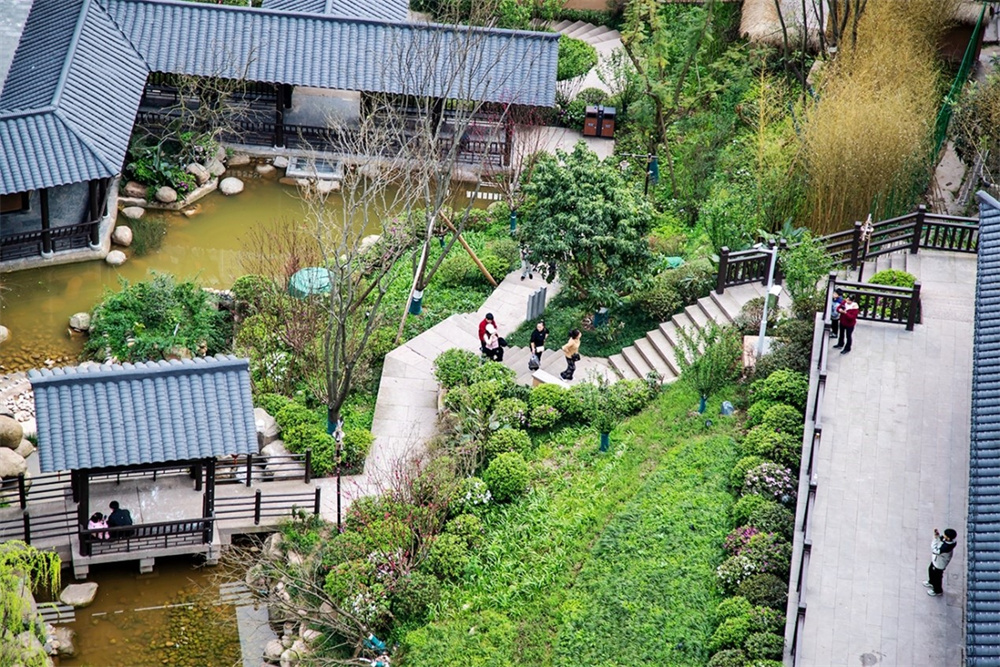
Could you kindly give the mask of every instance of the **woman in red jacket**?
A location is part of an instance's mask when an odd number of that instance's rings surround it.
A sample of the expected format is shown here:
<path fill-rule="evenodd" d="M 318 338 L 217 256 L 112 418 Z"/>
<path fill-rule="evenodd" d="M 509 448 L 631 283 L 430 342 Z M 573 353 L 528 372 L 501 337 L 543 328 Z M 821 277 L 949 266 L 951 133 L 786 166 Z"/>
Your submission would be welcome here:
<path fill-rule="evenodd" d="M 834 348 L 843 348 L 840 354 L 846 354 L 850 352 L 852 347 L 853 333 L 859 312 L 859 306 L 848 294 L 844 294 L 843 299 L 843 303 L 837 309 L 840 314 L 840 331 L 838 341 Z"/>

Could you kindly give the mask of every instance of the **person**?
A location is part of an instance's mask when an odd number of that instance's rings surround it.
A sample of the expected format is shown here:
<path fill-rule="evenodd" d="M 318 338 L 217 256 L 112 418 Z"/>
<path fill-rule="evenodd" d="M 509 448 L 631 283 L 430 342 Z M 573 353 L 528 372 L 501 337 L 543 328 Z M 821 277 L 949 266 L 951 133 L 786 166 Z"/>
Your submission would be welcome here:
<path fill-rule="evenodd" d="M 479 338 L 481 345 L 481 350 L 484 355 L 489 356 L 486 351 L 486 328 L 491 324 L 495 325 L 493 313 L 487 313 L 484 318 L 479 324 Z"/>
<path fill-rule="evenodd" d="M 950 528 L 945 530 L 943 535 L 935 528 L 931 548 L 931 562 L 928 568 L 928 579 L 923 585 L 928 588 L 927 595 L 934 597 L 943 595 L 943 573 L 950 562 L 957 543 L 957 532 Z"/>
<path fill-rule="evenodd" d="M 530 251 L 527 245 L 521 245 L 520 252 L 521 266 L 522 270 L 520 278 L 523 281 L 527 277 L 533 280 L 533 268 L 530 259 Z"/>
<path fill-rule="evenodd" d="M 561 378 L 567 381 L 571 381 L 575 372 L 576 363 L 580 358 L 579 352 L 581 336 L 581 332 L 577 329 L 574 329 L 569 332 L 569 338 L 566 344 L 562 348 L 567 361 L 567 369 L 560 374 Z"/>
<path fill-rule="evenodd" d="M 545 279 L 547 283 L 551 284 L 555 279 L 557 270 L 556 261 L 549 261 L 547 269 L 547 274 Z"/>
<path fill-rule="evenodd" d="M 839 289 L 835 289 L 831 304 L 831 329 L 830 338 L 837 338 L 839 333 L 839 325 L 840 313 L 838 309 L 843 302 L 843 292 Z"/>
<path fill-rule="evenodd" d="M 532 354 L 536 357 L 539 364 L 544 350 L 545 341 L 549 334 L 549 332 L 545 326 L 544 320 L 540 320 L 536 325 L 535 329 L 531 333 L 529 345 Z"/>
<path fill-rule="evenodd" d="M 98 530 L 108 528 L 108 523 L 104 516 L 99 512 L 95 512 L 90 518 L 88 524 L 88 530 Z M 97 540 L 108 540 L 110 535 L 106 532 L 94 533 L 92 537 Z"/>
<path fill-rule="evenodd" d="M 113 528 L 133 525 L 133 521 L 129 511 L 125 509 L 121 509 L 118 501 L 111 501 L 110 505 L 111 513 L 107 519 L 107 523 L 108 527 Z M 124 537 L 128 535 L 129 531 L 117 531 L 114 537 Z"/>
<path fill-rule="evenodd" d="M 496 324 L 492 322 L 486 326 L 485 337 L 485 352 L 488 358 L 494 361 L 502 362 L 503 358 L 503 348 Z"/>
<path fill-rule="evenodd" d="M 843 294 L 843 303 L 837 308 L 840 314 L 838 343 L 833 347 L 838 348 L 843 348 L 840 354 L 847 354 L 852 350 L 853 333 L 859 313 L 859 306 L 853 300 L 849 294 Z"/>

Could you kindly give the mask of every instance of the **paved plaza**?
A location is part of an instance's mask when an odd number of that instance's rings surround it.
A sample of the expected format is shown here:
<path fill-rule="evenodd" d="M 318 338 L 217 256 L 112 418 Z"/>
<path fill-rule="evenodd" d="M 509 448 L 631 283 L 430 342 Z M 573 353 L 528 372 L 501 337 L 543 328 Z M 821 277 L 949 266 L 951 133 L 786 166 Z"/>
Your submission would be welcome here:
<path fill-rule="evenodd" d="M 908 271 L 916 275 L 922 286 L 923 322 L 909 333 L 902 326 L 860 322 L 855 332 L 854 350 L 848 355 L 832 354 L 823 413 L 823 435 L 816 462 L 818 489 L 809 531 L 813 548 L 805 586 L 807 611 L 798 664 L 815 667 L 842 665 L 956 666 L 963 664 L 967 498 L 976 256 L 923 251 L 908 257 Z M 959 546 L 945 575 L 944 598 L 929 597 L 921 583 L 926 580 L 933 528 L 959 530 Z"/>

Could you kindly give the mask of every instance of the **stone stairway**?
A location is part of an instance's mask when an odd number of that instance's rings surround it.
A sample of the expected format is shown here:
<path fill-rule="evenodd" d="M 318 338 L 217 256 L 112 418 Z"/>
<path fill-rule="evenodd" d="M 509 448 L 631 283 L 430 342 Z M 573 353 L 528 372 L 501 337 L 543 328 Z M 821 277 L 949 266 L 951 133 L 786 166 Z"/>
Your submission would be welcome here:
<path fill-rule="evenodd" d="M 676 380 L 681 371 L 676 359 L 675 349 L 681 340 L 677 330 L 683 328 L 693 334 L 705 327 L 710 321 L 722 326 L 734 321 L 748 300 L 765 295 L 766 288 L 758 282 L 726 288 L 723 294 L 712 293 L 672 317 L 670 321 L 662 323 L 654 330 L 647 332 L 646 336 L 609 358 L 610 366 L 619 377 L 627 379 L 643 378 L 653 370 L 662 376 L 664 384 Z M 791 301 L 787 291 L 783 291 L 779 299 L 779 307 L 788 307 Z"/>
<path fill-rule="evenodd" d="M 583 356 L 577 363 L 573 381 L 563 382 L 566 386 L 570 386 L 584 382 L 592 382 L 599 377 L 612 382 L 618 379 L 618 375 L 610 368 L 609 359 Z M 505 350 L 503 363 L 518 373 L 516 383 L 531 386 L 534 382 L 534 371 L 529 370 L 530 347 L 510 347 Z M 559 378 L 559 374 L 566 369 L 565 357 L 560 348 L 566 341 L 555 341 L 551 335 L 548 340 L 552 347 L 547 348 L 542 355 L 540 370 L 555 378 Z"/>
<path fill-rule="evenodd" d="M 900 250 L 865 262 L 861 281 L 867 283 L 874 274 L 882 270 L 893 269 L 908 272 L 918 276 L 920 254 L 910 254 L 908 250 Z M 857 282 L 858 274 L 857 268 L 852 270 L 845 266 L 837 272 L 838 280 Z"/>
<path fill-rule="evenodd" d="M 620 32 L 613 29 L 580 21 L 564 21 L 546 24 L 548 29 L 573 38 L 579 39 L 593 46 L 598 53 L 599 63 L 609 57 L 613 51 L 622 47 Z M 573 80 L 574 88 L 581 90 L 587 88 L 597 88 L 610 93 L 607 86 L 601 81 L 597 74 L 598 67 L 594 67 L 586 75 Z"/>

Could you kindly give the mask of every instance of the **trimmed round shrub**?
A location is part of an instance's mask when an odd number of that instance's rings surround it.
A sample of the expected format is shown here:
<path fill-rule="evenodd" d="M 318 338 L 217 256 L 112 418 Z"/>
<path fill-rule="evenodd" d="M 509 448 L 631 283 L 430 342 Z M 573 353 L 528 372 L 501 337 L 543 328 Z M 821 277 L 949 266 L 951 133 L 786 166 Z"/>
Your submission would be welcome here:
<path fill-rule="evenodd" d="M 575 99 L 582 100 L 588 105 L 602 105 L 606 103 L 608 99 L 608 93 L 600 88 L 590 87 L 582 90 L 576 95 Z"/>
<path fill-rule="evenodd" d="M 233 298 L 242 313 L 253 313 L 259 310 L 264 298 L 275 290 L 275 286 L 271 280 L 263 276 L 252 274 L 247 274 L 236 279 L 230 289 Z"/>
<path fill-rule="evenodd" d="M 739 555 L 747 560 L 750 569 L 754 574 L 769 573 L 777 575 L 783 578 L 787 576 L 791 559 L 792 545 L 776 534 L 772 533 L 759 533 L 751 538 L 745 546 L 739 551 Z"/>
<path fill-rule="evenodd" d="M 756 659 L 751 661 L 752 662 L 747 663 L 747 667 L 784 667 L 783 661 L 779 660 Z"/>
<path fill-rule="evenodd" d="M 770 504 L 778 504 L 761 496 L 751 495 L 741 497 L 733 506 L 732 511 L 734 523 L 738 525 L 755 526 L 750 520 L 752 516 L 762 508 Z"/>
<path fill-rule="evenodd" d="M 529 483 L 530 472 L 527 464 L 521 454 L 514 452 L 508 452 L 499 455 L 491 461 L 483 477 L 494 499 L 498 502 L 507 502 L 515 499 L 525 492 Z"/>
<path fill-rule="evenodd" d="M 467 386 L 456 386 L 449 389 L 445 395 L 443 403 L 445 408 L 451 412 L 460 412 L 472 405 L 469 391 Z"/>
<path fill-rule="evenodd" d="M 502 398 L 503 392 L 503 383 L 496 380 L 488 380 L 468 385 L 468 406 L 472 408 L 481 410 L 491 413 L 498 401 Z"/>
<path fill-rule="evenodd" d="M 460 578 L 464 572 L 469 559 L 469 550 L 465 539 L 453 534 L 445 533 L 439 535 L 431 545 L 427 555 L 426 564 L 428 568 L 434 575 L 443 580 L 455 580 Z"/>
<path fill-rule="evenodd" d="M 805 374 L 786 369 L 782 369 L 774 372 L 765 378 L 753 382 L 750 387 L 750 394 L 753 401 L 768 400 L 778 403 L 783 403 L 793 406 L 804 413 L 808 392 L 808 378 Z"/>
<path fill-rule="evenodd" d="M 791 539 L 794 528 L 794 515 L 789 509 L 774 501 L 769 501 L 754 508 L 747 520 L 747 524 L 756 527 L 762 532 L 778 534 L 786 539 Z M 760 496 L 745 496 L 745 498 L 763 498 Z"/>
<path fill-rule="evenodd" d="M 540 405 L 546 405 L 554 407 L 562 413 L 565 407 L 571 401 L 571 395 L 567 390 L 557 385 L 549 384 L 542 384 L 531 389 L 528 405 L 531 410 Z"/>
<path fill-rule="evenodd" d="M 751 620 L 751 632 L 772 632 L 778 634 L 783 634 L 785 623 L 785 615 L 784 611 L 780 611 L 766 607 L 760 606 L 754 606 L 748 614 Z"/>
<path fill-rule="evenodd" d="M 324 581 L 324 590 L 331 600 L 340 603 L 357 593 L 359 589 L 368 585 L 374 577 L 375 567 L 366 559 L 362 558 L 337 564 L 327 574 Z"/>
<path fill-rule="evenodd" d="M 378 552 L 384 554 L 392 554 L 401 550 L 405 551 L 412 548 L 415 538 L 414 532 L 404 520 L 398 516 L 388 515 L 365 524 L 359 531 L 367 544 L 370 552 Z"/>
<path fill-rule="evenodd" d="M 746 667 L 747 663 L 745 653 L 739 649 L 727 649 L 718 652 L 713 655 L 707 664 L 707 667 Z"/>
<path fill-rule="evenodd" d="M 557 66 L 557 81 L 565 81 L 586 74 L 597 64 L 598 58 L 596 50 L 593 46 L 579 39 L 561 35 L 559 39 Z"/>
<path fill-rule="evenodd" d="M 761 425 L 780 433 L 786 433 L 795 436 L 798 440 L 802 439 L 804 428 L 804 419 L 802 413 L 792 406 L 783 404 L 773 404 L 764 414 Z"/>
<path fill-rule="evenodd" d="M 916 278 L 914 275 L 904 271 L 895 269 L 886 269 L 875 273 L 868 279 L 867 283 L 881 285 L 912 288 L 916 282 Z"/>
<path fill-rule="evenodd" d="M 516 380 L 516 372 L 501 363 L 493 361 L 486 361 L 471 371 L 468 380 L 469 385 L 486 381 L 496 381 L 503 385 L 514 384 Z"/>
<path fill-rule="evenodd" d="M 449 506 L 450 513 L 454 515 L 477 512 L 488 506 L 493 496 L 488 486 L 484 480 L 478 477 L 469 477 L 461 480 L 457 484 Z"/>
<path fill-rule="evenodd" d="M 633 379 L 629 380 L 620 380 L 607 388 L 611 411 L 620 416 L 628 416 L 639 412 L 654 398 L 655 394 L 651 389 L 651 384 L 642 379 Z"/>
<path fill-rule="evenodd" d="M 462 514 L 448 521 L 444 527 L 444 532 L 458 536 L 466 541 L 467 545 L 470 549 L 477 549 L 482 540 L 484 532 L 484 528 L 482 520 L 477 516 L 473 514 Z"/>
<path fill-rule="evenodd" d="M 479 355 L 469 351 L 457 348 L 453 348 L 444 352 L 435 359 L 434 365 L 436 378 L 441 385 L 448 389 L 468 384 L 471 373 L 480 366 Z"/>
<path fill-rule="evenodd" d="M 600 391 L 596 385 L 591 383 L 581 383 L 572 386 L 567 393 L 563 405 L 559 408 L 566 419 L 575 422 L 582 422 L 589 421 L 600 398 Z"/>
<path fill-rule="evenodd" d="M 750 633 L 750 622 L 747 614 L 728 618 L 722 621 L 711 637 L 709 643 L 709 650 L 714 652 L 724 649 L 738 648 L 742 647 Z"/>
<path fill-rule="evenodd" d="M 284 435 L 284 431 L 298 426 L 305 425 L 319 427 L 323 426 L 322 418 L 315 412 L 298 403 L 289 401 L 274 414 L 275 419 L 282 432 L 283 438 L 287 444 L 287 439 Z"/>
<path fill-rule="evenodd" d="M 780 611 L 786 608 L 788 583 L 775 575 L 771 574 L 756 574 L 747 578 L 739 585 L 738 592 L 753 604 L 771 608 Z"/>
<path fill-rule="evenodd" d="M 784 638 L 776 634 L 765 632 L 759 632 L 750 634 L 745 643 L 744 648 L 749 659 L 770 659 L 775 660 L 779 659 L 783 656 L 784 648 Z"/>
<path fill-rule="evenodd" d="M 528 407 L 526 402 L 516 398 L 505 398 L 498 401 L 491 417 L 491 422 L 496 422 L 502 428 L 508 428 L 519 429 L 527 425 L 528 417 Z"/>
<path fill-rule="evenodd" d="M 740 526 L 729 533 L 725 538 L 724 545 L 726 551 L 732 555 L 739 553 L 744 549 L 749 542 L 751 538 L 760 533 L 758 529 L 752 526 Z"/>
<path fill-rule="evenodd" d="M 441 585 L 437 578 L 419 571 L 412 571 L 397 580 L 396 584 L 390 596 L 390 608 L 393 614 L 398 620 L 422 622 L 426 617 L 428 609 L 439 601 L 441 593 Z"/>
<path fill-rule="evenodd" d="M 752 612 L 754 608 L 746 599 L 740 596 L 735 596 L 724 599 L 718 606 L 716 611 L 716 615 L 720 622 L 726 619 L 741 616 L 749 616 Z"/>
<path fill-rule="evenodd" d="M 734 465 L 730 473 L 730 487 L 735 490 L 741 490 L 744 486 L 747 471 L 758 466 L 767 460 L 759 456 L 753 455 L 746 456 L 738 460 Z"/>
<path fill-rule="evenodd" d="M 765 426 L 761 425 L 750 430 L 739 444 L 738 449 L 743 456 L 757 456 L 784 464 L 797 470 L 800 461 L 802 445 L 801 438 L 788 433 L 779 433 Z"/>
<path fill-rule="evenodd" d="M 747 471 L 743 491 L 745 495 L 756 494 L 779 501 L 785 504 L 794 503 L 797 493 L 797 481 L 791 470 L 779 464 L 771 462 L 765 462 Z"/>
<path fill-rule="evenodd" d="M 292 401 L 286 397 L 279 394 L 271 393 L 266 393 L 261 395 L 257 399 L 257 406 L 263 409 L 273 417 L 284 407 Z"/>
<path fill-rule="evenodd" d="M 322 543 L 321 561 L 324 566 L 331 568 L 336 564 L 361 558 L 367 555 L 368 548 L 362 535 L 354 530 L 348 530 L 341 533 L 332 535 L 329 539 Z"/>
<path fill-rule="evenodd" d="M 336 467 L 337 448 L 335 439 L 317 424 L 301 423 L 282 430 L 283 441 L 290 452 L 301 453 L 311 449 L 311 466 L 313 473 L 318 476 L 324 476 L 331 473 Z"/>
<path fill-rule="evenodd" d="M 665 321 L 684 308 L 684 301 L 674 281 L 669 278 L 672 270 L 655 275 L 648 285 L 634 295 L 633 301 L 658 321 Z"/>
<path fill-rule="evenodd" d="M 780 404 L 767 400 L 760 400 L 753 403 L 747 410 L 745 423 L 748 428 L 752 428 L 761 425 L 765 414 L 771 407 Z"/>
<path fill-rule="evenodd" d="M 511 428 L 503 428 L 491 433 L 484 446 L 487 459 L 491 460 L 502 453 L 517 452 L 524 456 L 528 454 L 532 448 L 530 436 L 523 430 Z"/>
<path fill-rule="evenodd" d="M 369 429 L 346 429 L 344 433 L 342 444 L 343 465 L 354 468 L 363 465 L 366 458 L 374 441 L 374 435 Z"/>
<path fill-rule="evenodd" d="M 537 430 L 543 430 L 548 429 L 556 425 L 559 421 L 561 417 L 560 411 L 554 407 L 549 405 L 538 405 L 531 409 L 529 417 L 529 423 L 531 428 Z"/>
<path fill-rule="evenodd" d="M 736 554 L 723 561 L 716 569 L 716 574 L 720 587 L 725 591 L 730 594 L 735 592 L 740 584 L 750 576 L 759 573 L 751 560 L 742 554 Z"/>
<path fill-rule="evenodd" d="M 488 241 L 485 246 L 486 252 L 506 261 L 509 267 L 513 267 L 520 262 L 520 251 L 518 243 L 515 239 L 508 237 L 505 237 Z M 492 224 L 492 217 L 489 213 L 483 212 L 487 214 L 484 216 L 487 224 Z M 481 209 L 471 209 L 478 212 Z"/>

